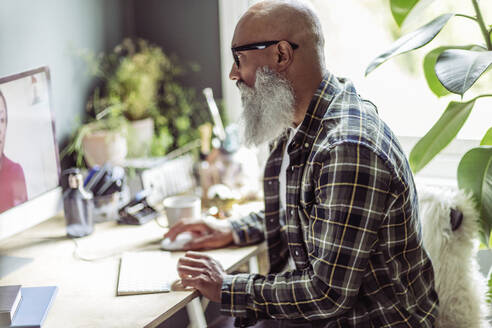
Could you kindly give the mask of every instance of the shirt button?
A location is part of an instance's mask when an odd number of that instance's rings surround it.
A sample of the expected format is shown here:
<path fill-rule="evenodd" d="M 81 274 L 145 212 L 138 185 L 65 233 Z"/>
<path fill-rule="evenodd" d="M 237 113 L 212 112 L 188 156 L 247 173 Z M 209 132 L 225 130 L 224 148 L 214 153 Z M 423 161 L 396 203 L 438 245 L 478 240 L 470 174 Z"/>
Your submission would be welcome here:
<path fill-rule="evenodd" d="M 294 167 L 292 165 L 291 170 L 292 171 L 294 171 Z"/>
<path fill-rule="evenodd" d="M 294 252 L 295 256 L 299 256 L 299 251 L 296 249 Z"/>
<path fill-rule="evenodd" d="M 272 183 L 272 181 L 268 181 L 268 185 L 271 185 Z"/>
<path fill-rule="evenodd" d="M 304 145 L 306 149 L 307 148 L 309 147 L 309 143 L 305 143 Z"/>
<path fill-rule="evenodd" d="M 290 210 L 290 213 L 292 217 L 294 214 L 294 210 Z"/>
<path fill-rule="evenodd" d="M 268 221 L 270 221 L 270 223 L 274 223 L 274 219 L 272 218 Z"/>

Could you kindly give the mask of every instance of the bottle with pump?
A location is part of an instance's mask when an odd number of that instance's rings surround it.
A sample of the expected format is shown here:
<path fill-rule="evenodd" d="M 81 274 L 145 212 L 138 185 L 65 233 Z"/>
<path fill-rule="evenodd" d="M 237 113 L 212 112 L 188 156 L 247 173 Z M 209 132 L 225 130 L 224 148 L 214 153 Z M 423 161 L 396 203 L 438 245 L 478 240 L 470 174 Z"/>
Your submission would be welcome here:
<path fill-rule="evenodd" d="M 64 210 L 67 228 L 67 235 L 71 237 L 82 237 L 91 234 L 93 231 L 93 196 L 91 192 L 84 189 L 83 184 L 83 179 L 79 169 L 73 168 L 64 171 L 62 175 L 67 176 L 68 182 L 68 189 L 63 193 Z"/>

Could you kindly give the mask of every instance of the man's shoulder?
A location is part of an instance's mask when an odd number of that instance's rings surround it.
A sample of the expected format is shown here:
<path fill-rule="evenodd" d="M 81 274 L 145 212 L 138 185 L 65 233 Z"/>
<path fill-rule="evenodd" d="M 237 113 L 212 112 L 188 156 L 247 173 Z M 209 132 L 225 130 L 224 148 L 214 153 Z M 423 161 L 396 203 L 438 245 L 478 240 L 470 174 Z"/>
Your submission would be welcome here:
<path fill-rule="evenodd" d="M 321 120 L 316 136 L 313 151 L 319 155 L 327 154 L 335 147 L 350 147 L 353 145 L 360 145 L 364 151 L 372 152 L 382 159 L 391 170 L 398 175 L 407 175 L 410 173 L 401 171 L 409 171 L 408 162 L 400 144 L 395 135 L 386 123 L 379 117 L 376 106 L 370 101 L 362 98 L 357 92 L 352 83 L 346 79 L 338 79 L 339 83 L 341 87 L 339 92 L 333 96 L 328 107 Z"/>

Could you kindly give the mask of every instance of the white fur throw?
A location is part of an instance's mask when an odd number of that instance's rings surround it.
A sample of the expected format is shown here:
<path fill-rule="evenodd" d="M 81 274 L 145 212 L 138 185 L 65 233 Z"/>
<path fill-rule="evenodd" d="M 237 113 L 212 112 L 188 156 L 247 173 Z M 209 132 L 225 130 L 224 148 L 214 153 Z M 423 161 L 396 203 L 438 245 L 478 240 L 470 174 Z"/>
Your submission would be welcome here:
<path fill-rule="evenodd" d="M 478 247 L 477 233 L 478 229 L 478 216 L 471 199 L 461 191 L 450 189 L 426 187 L 421 187 L 418 191 L 421 221 L 422 222 L 424 246 L 432 261 L 435 274 L 435 284 L 439 299 L 439 313 L 436 327 L 455 328 L 477 328 L 490 327 L 485 318 L 488 314 L 488 305 L 484 302 L 487 289 L 485 279 L 479 271 L 479 267 L 476 258 Z M 457 229 L 453 231 L 450 219 L 451 208 L 463 213 L 462 221 Z"/>

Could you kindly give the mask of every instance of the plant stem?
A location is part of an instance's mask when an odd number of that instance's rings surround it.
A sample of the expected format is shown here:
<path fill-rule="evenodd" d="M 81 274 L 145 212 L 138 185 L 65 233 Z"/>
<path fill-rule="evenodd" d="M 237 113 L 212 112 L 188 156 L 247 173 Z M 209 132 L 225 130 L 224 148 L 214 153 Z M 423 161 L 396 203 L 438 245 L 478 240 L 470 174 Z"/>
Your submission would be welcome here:
<path fill-rule="evenodd" d="M 478 22 L 477 18 L 475 17 L 463 14 L 455 14 L 455 16 L 467 18 L 473 20 L 473 21 Z"/>
<path fill-rule="evenodd" d="M 492 51 L 492 43 L 491 39 L 484 22 L 481 11 L 478 4 L 478 0 L 471 0 L 475 10 L 476 14 L 477 22 L 479 25 L 484 38 L 486 43 L 487 47 L 488 50 Z"/>
<path fill-rule="evenodd" d="M 482 94 L 484 95 L 480 95 L 472 99 L 472 101 L 474 101 L 480 98 L 487 97 L 492 97 L 492 94 Z"/>

